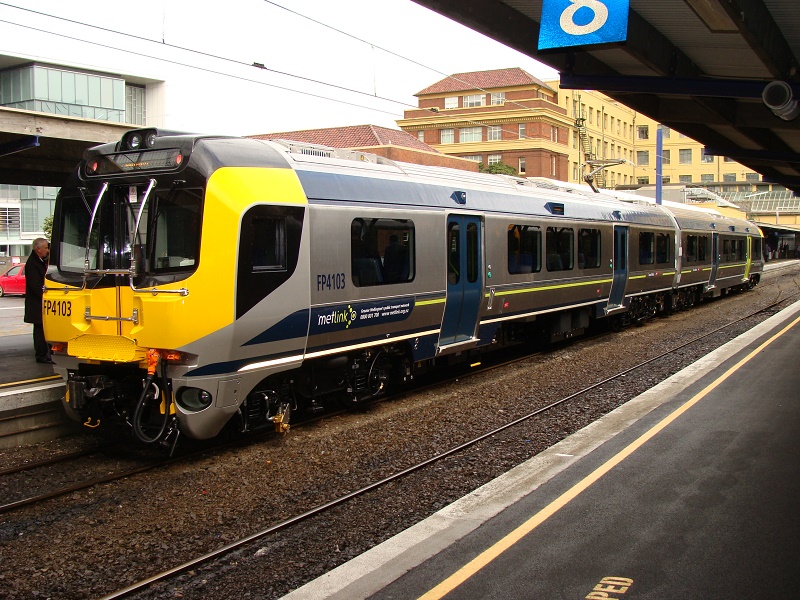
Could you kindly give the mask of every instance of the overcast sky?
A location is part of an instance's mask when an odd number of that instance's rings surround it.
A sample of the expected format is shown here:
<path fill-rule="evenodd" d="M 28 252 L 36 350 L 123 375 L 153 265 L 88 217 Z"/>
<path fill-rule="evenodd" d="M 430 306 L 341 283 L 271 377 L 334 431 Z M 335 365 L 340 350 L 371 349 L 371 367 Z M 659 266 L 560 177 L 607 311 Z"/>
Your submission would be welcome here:
<path fill-rule="evenodd" d="M 0 54 L 19 55 L 37 60 L 69 64 L 109 72 L 141 76 L 167 81 L 166 125 L 178 130 L 239 135 L 350 125 L 373 124 L 394 128 L 403 111 L 416 105 L 415 93 L 452 73 L 518 67 L 541 79 L 556 78 L 556 71 L 408 0 L 234 0 L 216 1 L 138 0 L 134 2 L 77 2 L 72 0 L 0 1 Z M 260 62 L 267 70 L 251 66 Z"/>

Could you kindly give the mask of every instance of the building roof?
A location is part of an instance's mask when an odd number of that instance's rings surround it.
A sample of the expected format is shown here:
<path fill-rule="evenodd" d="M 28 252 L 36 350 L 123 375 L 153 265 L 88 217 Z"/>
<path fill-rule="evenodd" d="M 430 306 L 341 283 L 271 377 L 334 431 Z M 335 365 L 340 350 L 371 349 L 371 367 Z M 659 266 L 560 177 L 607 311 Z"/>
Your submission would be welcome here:
<path fill-rule="evenodd" d="M 400 146 L 438 154 L 437 150 L 420 141 L 414 136 L 404 131 L 373 125 L 358 125 L 341 127 L 261 134 L 249 136 L 258 139 L 281 139 L 318 144 L 336 148 L 366 148 L 378 146 Z"/>
<path fill-rule="evenodd" d="M 509 68 L 485 71 L 458 73 L 450 76 L 418 92 L 415 96 L 477 90 L 482 90 L 515 86 L 521 86 L 538 85 L 548 89 L 553 89 L 542 81 L 520 68 Z"/>

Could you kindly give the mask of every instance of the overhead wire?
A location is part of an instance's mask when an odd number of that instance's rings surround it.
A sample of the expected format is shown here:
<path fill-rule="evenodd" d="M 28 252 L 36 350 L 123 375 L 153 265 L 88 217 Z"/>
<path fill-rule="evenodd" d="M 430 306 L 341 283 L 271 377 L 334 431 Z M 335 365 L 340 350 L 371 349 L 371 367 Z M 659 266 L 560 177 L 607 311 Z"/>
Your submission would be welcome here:
<path fill-rule="evenodd" d="M 247 62 L 199 50 L 165 42 L 162 34 L 162 41 L 83 22 L 0 1 L 0 5 L 85 27 L 139 40 L 206 57 L 247 67 L 254 67 L 278 75 L 284 76 L 350 93 L 361 95 L 419 110 L 426 110 L 407 102 L 385 97 L 299 75 L 270 68 L 259 62 Z M 197 70 L 316 98 L 395 116 L 403 116 L 396 113 L 339 99 L 304 91 L 212 69 L 114 46 L 36 27 L 1 19 L 2 23 L 101 47 Z M 392 51 L 269 0 L 262 0 L 266 3 L 308 20 L 343 35 L 424 68 L 458 81 L 463 84 L 488 94 L 487 90 Z M 465 118 L 461 122 L 482 127 L 490 127 L 484 123 Z M 505 101 L 531 111 L 531 108 L 515 101 Z M 500 128 L 504 132 L 519 135 L 519 133 Z M 431 108 L 430 112 L 439 113 L 439 109 Z M 518 139 L 529 139 L 525 134 Z"/>

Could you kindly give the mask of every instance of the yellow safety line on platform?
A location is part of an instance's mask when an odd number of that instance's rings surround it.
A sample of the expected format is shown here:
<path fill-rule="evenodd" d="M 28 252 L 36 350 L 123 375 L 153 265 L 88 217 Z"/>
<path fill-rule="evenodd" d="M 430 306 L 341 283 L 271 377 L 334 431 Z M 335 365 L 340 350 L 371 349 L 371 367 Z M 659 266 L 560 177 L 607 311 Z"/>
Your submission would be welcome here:
<path fill-rule="evenodd" d="M 696 395 L 581 481 L 576 484 L 516 529 L 490 547 L 449 577 L 428 592 L 420 596 L 419 600 L 438 600 L 463 583 L 527 535 L 610 471 L 706 396 L 766 348 L 800 322 L 799 317 L 760 345 Z"/>
<path fill-rule="evenodd" d="M 7 383 L 0 384 L 0 388 L 10 387 L 14 386 L 18 386 L 30 383 L 35 383 L 48 381 L 56 379 L 61 379 L 61 376 L 57 375 L 53 375 L 51 376 L 39 378 Z"/>

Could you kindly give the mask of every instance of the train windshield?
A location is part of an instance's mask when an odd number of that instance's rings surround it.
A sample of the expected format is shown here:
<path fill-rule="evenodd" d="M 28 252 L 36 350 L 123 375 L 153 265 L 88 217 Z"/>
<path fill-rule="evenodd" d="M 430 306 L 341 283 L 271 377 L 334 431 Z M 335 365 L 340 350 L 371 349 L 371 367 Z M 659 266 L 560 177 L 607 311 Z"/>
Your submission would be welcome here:
<path fill-rule="evenodd" d="M 89 271 L 127 270 L 132 267 L 131 258 L 135 258 L 136 276 L 149 277 L 156 275 L 189 273 L 196 269 L 199 257 L 202 203 L 202 189 L 163 188 L 156 187 L 148 192 L 148 185 L 117 185 L 109 188 L 101 196 L 93 223 L 92 214 L 97 198 L 74 190 L 62 192 L 59 216 L 60 236 L 57 253 L 58 267 L 62 272 L 84 274 L 87 258 Z"/>

